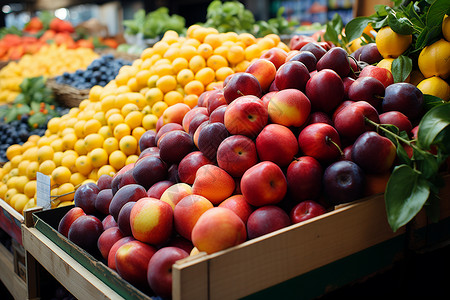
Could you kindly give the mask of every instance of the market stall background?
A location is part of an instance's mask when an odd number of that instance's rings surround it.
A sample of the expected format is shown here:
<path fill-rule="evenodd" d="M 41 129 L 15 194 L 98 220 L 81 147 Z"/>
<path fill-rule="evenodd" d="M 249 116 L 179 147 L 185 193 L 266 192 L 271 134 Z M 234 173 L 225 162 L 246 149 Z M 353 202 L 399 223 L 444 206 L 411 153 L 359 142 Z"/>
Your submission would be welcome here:
<path fill-rule="evenodd" d="M 301 10 L 296 10 L 295 5 L 294 6 L 290 6 L 290 3 L 287 3 L 290 1 L 286 1 L 286 3 L 282 2 L 284 6 L 283 7 L 285 8 L 283 12 L 287 18 L 291 18 L 291 16 L 293 16 L 301 14 Z M 72 78 L 71 77 L 70 73 L 67 77 L 65 73 L 63 77 L 62 75 L 60 78 L 60 82 L 61 84 L 63 80 Z M 48 108 L 44 107 L 40 107 L 39 110 L 43 110 L 39 112 L 41 112 L 45 111 L 46 113 L 48 110 Z M 62 12 L 64 11 L 60 11 L 61 15 L 66 14 L 66 16 L 71 15 L 66 12 L 68 11 Z M 134 20 L 137 20 L 136 16 L 137 12 L 138 11 L 134 11 L 133 18 L 134 16 Z M 320 13 L 321 12 L 325 12 L 325 10 L 319 8 L 317 11 Z M 345 14 L 341 14 L 344 19 L 345 21 Z M 393 71 L 394 75 L 397 76 L 398 76 L 398 74 Z M 78 82 L 76 81 L 78 80 L 74 79 L 73 82 Z M 326 9 L 327 11 L 331 6 Z M 333 8 L 336 8 L 336 6 L 333 6 Z M 150 43 L 152 42 L 150 41 L 146 41 Z M 339 41 L 335 41 L 338 43 L 339 43 Z M 74 78 L 75 78 L 75 74 L 73 78 Z M 22 91 L 23 92 L 24 92 L 23 88 Z M 399 75 L 401 76 L 403 76 L 404 75 Z M 132 25 L 131 23 L 130 27 Z M 23 96 L 24 98 L 26 97 L 24 96 Z M 319 19 L 314 19 L 317 20 Z M 126 36 L 125 39 L 126 41 Z"/>

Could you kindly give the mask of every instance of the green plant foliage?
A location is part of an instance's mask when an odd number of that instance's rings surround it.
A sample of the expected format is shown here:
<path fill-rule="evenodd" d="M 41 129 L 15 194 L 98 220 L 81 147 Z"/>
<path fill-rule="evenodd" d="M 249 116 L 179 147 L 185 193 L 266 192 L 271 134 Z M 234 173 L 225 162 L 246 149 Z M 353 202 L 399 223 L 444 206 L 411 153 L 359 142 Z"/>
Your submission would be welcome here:
<path fill-rule="evenodd" d="M 131 20 L 124 20 L 125 32 L 131 35 L 143 34 L 144 39 L 156 38 L 159 37 L 169 30 L 173 30 L 180 34 L 185 32 L 185 19 L 181 16 L 175 14 L 169 15 L 169 11 L 167 7 L 161 7 L 147 14 L 143 9 L 139 10 L 134 14 L 134 18 Z"/>

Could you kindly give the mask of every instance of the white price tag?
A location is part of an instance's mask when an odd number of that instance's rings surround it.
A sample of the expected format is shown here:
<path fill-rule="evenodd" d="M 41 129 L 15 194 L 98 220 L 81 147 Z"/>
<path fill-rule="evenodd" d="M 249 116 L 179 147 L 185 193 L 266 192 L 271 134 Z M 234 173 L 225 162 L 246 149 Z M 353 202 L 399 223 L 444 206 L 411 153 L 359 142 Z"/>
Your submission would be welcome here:
<path fill-rule="evenodd" d="M 39 172 L 36 173 L 37 179 L 36 201 L 36 204 L 44 209 L 50 209 L 51 207 L 51 196 L 50 198 L 51 184 L 50 177 Z"/>

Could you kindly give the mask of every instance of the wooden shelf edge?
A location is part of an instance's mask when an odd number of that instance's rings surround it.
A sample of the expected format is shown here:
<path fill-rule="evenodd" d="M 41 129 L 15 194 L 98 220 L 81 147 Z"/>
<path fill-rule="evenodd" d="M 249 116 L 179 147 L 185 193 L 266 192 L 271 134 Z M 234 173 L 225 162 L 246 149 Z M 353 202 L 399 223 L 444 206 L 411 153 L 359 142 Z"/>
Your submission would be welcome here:
<path fill-rule="evenodd" d="M 70 292 L 78 299 L 124 299 L 80 264 L 35 228 L 29 228 L 23 225 L 22 230 L 23 242 L 25 250 L 29 252 L 44 268 Z"/>
<path fill-rule="evenodd" d="M 0 279 L 13 297 L 16 299 L 27 299 L 27 288 L 26 284 L 14 271 L 14 261 L 13 254 L 8 251 L 4 246 L 0 244 Z"/>

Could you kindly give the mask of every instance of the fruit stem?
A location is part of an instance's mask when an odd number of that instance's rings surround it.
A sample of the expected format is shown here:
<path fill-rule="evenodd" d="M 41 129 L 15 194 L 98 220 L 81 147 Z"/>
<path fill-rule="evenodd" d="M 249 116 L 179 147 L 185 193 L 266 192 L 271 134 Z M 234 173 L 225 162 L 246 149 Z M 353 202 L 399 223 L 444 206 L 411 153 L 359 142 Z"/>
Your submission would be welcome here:
<path fill-rule="evenodd" d="M 378 129 L 376 130 L 381 130 L 392 135 L 397 139 L 406 144 L 413 147 L 414 146 L 411 141 L 405 139 L 391 131 L 382 126 L 382 125 L 375 122 L 366 117 L 365 116 L 365 121 L 370 124 L 376 127 Z"/>
<path fill-rule="evenodd" d="M 328 136 L 326 136 L 326 142 L 329 143 L 333 144 L 338 150 L 341 156 L 344 156 L 344 154 L 339 145 L 335 142 Z"/>

